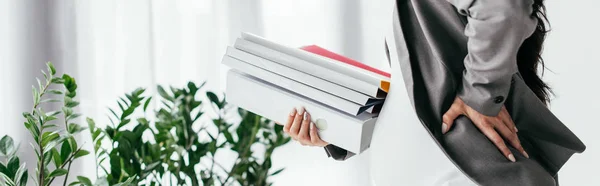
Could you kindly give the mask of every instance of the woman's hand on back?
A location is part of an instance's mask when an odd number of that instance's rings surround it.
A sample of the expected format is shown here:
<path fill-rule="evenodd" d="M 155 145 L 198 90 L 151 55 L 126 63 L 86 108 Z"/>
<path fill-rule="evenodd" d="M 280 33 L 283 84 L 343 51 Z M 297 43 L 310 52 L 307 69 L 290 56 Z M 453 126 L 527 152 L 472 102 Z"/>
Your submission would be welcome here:
<path fill-rule="evenodd" d="M 313 122 L 311 122 L 311 117 L 309 113 L 308 114 L 303 107 L 298 110 L 294 108 L 290 113 L 288 117 L 288 121 L 285 124 L 283 130 L 295 140 L 305 146 L 312 146 L 325 147 L 328 143 L 320 139 L 318 133 L 317 128 Z"/>
<path fill-rule="evenodd" d="M 495 117 L 483 115 L 467 105 L 458 97 L 456 97 L 450 109 L 445 113 L 443 117 L 442 132 L 445 134 L 450 130 L 455 120 L 458 116 L 463 115 L 471 119 L 474 124 L 478 127 L 481 132 L 489 138 L 502 153 L 507 158 L 514 163 L 516 160 L 514 156 L 505 143 L 503 139 L 505 139 L 515 148 L 522 153 L 525 157 L 529 158 L 528 154 L 524 150 L 517 135 L 518 130 L 509 114 L 504 106 L 502 108 L 499 114 Z"/>

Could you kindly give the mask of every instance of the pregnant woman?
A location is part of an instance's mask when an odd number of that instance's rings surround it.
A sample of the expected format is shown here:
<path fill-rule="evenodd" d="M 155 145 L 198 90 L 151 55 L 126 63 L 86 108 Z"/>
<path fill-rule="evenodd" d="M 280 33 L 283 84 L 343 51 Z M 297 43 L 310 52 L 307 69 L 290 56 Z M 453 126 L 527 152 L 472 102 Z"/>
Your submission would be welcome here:
<path fill-rule="evenodd" d="M 540 56 L 546 31 L 543 0 L 398 0 L 394 11 L 393 26 L 386 38 L 386 46 L 392 70 L 392 85 L 377 122 L 370 148 L 371 154 L 371 176 L 375 186 L 397 185 L 440 186 L 459 185 L 558 185 L 556 173 L 573 153 L 583 151 L 585 147 L 545 106 L 548 101 L 549 88 L 537 74 L 538 67 L 544 68 Z M 324 147 L 328 155 L 337 160 L 344 160 L 351 157 L 352 153 L 321 140 L 318 135 L 318 130 L 311 121 L 309 112 L 301 108 L 292 110 L 284 129 L 290 136 L 304 145 Z"/>

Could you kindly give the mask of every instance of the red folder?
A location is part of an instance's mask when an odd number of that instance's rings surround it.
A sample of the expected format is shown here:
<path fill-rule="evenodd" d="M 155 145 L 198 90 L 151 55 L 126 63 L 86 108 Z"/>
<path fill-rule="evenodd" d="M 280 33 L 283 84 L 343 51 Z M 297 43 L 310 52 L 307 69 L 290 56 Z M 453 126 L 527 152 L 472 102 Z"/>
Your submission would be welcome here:
<path fill-rule="evenodd" d="M 301 49 L 309 52 L 329 58 L 360 68 L 389 78 L 391 77 L 390 73 L 383 71 L 373 67 L 367 65 L 352 59 L 335 53 L 315 45 L 311 45 L 309 46 L 301 47 Z"/>

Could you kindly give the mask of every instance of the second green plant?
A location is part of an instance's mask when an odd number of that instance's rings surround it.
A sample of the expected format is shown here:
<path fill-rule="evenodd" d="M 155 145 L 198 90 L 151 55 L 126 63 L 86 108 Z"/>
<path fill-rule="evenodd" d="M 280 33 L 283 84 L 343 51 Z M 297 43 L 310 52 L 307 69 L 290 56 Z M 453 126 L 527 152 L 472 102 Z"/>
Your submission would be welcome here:
<path fill-rule="evenodd" d="M 220 99 L 214 93 L 201 91 L 202 87 L 190 82 L 186 87 L 165 89 L 161 86 L 157 87 L 160 97 L 155 102 L 160 103 L 157 110 L 148 110 L 153 98 L 143 96 L 145 89 L 136 89 L 117 101 L 118 110 L 110 110 L 111 124 L 103 128 L 97 127 L 92 119 L 88 119 L 91 134 L 95 144 L 99 176 L 110 184 L 118 183 L 131 178 L 136 184 L 162 185 L 270 185 L 268 178 L 280 172 L 284 169 L 273 170 L 271 156 L 275 149 L 289 142 L 290 138 L 285 136 L 281 127 L 266 119 L 249 112 L 229 106 L 224 98 Z M 219 151 L 230 151 L 238 155 L 234 162 L 225 163 L 232 166 L 223 166 L 216 156 Z M 255 149 L 263 149 L 259 152 L 254 152 Z M 236 115 L 238 119 L 230 119 Z M 111 145 L 101 145 L 107 142 Z"/>

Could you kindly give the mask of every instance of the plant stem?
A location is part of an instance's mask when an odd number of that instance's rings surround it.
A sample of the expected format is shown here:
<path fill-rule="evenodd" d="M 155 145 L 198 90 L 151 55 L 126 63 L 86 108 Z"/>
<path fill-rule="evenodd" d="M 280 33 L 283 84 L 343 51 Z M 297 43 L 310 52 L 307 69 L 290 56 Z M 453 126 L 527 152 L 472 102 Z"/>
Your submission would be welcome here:
<path fill-rule="evenodd" d="M 64 178 L 63 186 L 66 186 L 69 175 L 70 170 L 72 162 L 72 161 L 68 163 L 67 173 L 66 174 Z M 63 113 L 64 117 L 65 129 L 68 133 L 69 130 L 68 129 L 68 121 L 66 113 Z M 65 142 L 70 143 L 68 140 Z M 74 155 L 76 154 L 71 154 Z M 65 143 L 64 141 L 63 143 Z"/>
<path fill-rule="evenodd" d="M 40 158 L 39 156 L 38 163 L 38 178 L 39 186 L 44 186 L 44 175 L 45 171 L 44 162 L 44 149 L 42 145 L 43 127 L 43 121 L 40 121 L 40 133 L 38 136 L 37 142 L 39 146 Z M 45 93 L 50 84 L 48 81 L 45 86 L 44 86 L 42 90 L 40 90 L 39 97 L 36 99 L 40 100 Z M 42 101 L 34 101 L 34 105 L 32 110 L 32 114 L 35 114 L 35 110 L 36 110 L 41 102 Z M 38 113 L 38 115 L 40 114 L 42 113 Z M 40 117 L 42 116 L 37 116 Z"/>
<path fill-rule="evenodd" d="M 72 162 L 73 161 L 69 162 L 67 168 L 67 172 L 64 178 L 63 186 L 66 186 L 67 184 L 68 179 L 69 175 Z"/>
<path fill-rule="evenodd" d="M 42 135 L 39 135 L 38 140 L 40 144 L 39 146 L 40 154 L 40 158 L 38 164 L 39 164 L 38 169 L 38 178 L 39 184 L 40 186 L 44 186 L 44 157 L 43 148 L 41 144 L 41 139 L 40 139 Z"/>
<path fill-rule="evenodd" d="M 250 146 L 254 143 L 256 136 L 256 132 L 257 134 L 260 124 L 260 116 L 256 115 L 255 118 L 255 122 L 254 127 L 251 134 L 251 138 L 249 142 L 250 143 L 246 145 L 246 147 L 242 153 L 238 154 L 238 159 L 247 157 L 246 156 L 246 155 L 250 149 Z M 236 163 L 232 168 L 230 172 L 229 171 L 228 176 L 225 180 L 224 183 L 227 183 L 228 180 L 232 175 L 234 171 L 239 165 L 239 163 Z"/>
<path fill-rule="evenodd" d="M 60 167 L 56 167 L 61 169 L 64 168 L 68 163 L 70 167 L 70 163 L 74 160 L 75 156 L 78 152 L 82 150 L 81 146 L 80 148 L 79 148 L 66 159 L 68 160 L 62 163 Z M 48 183 L 52 183 L 56 177 L 53 177 L 53 179 L 52 177 Z"/>

